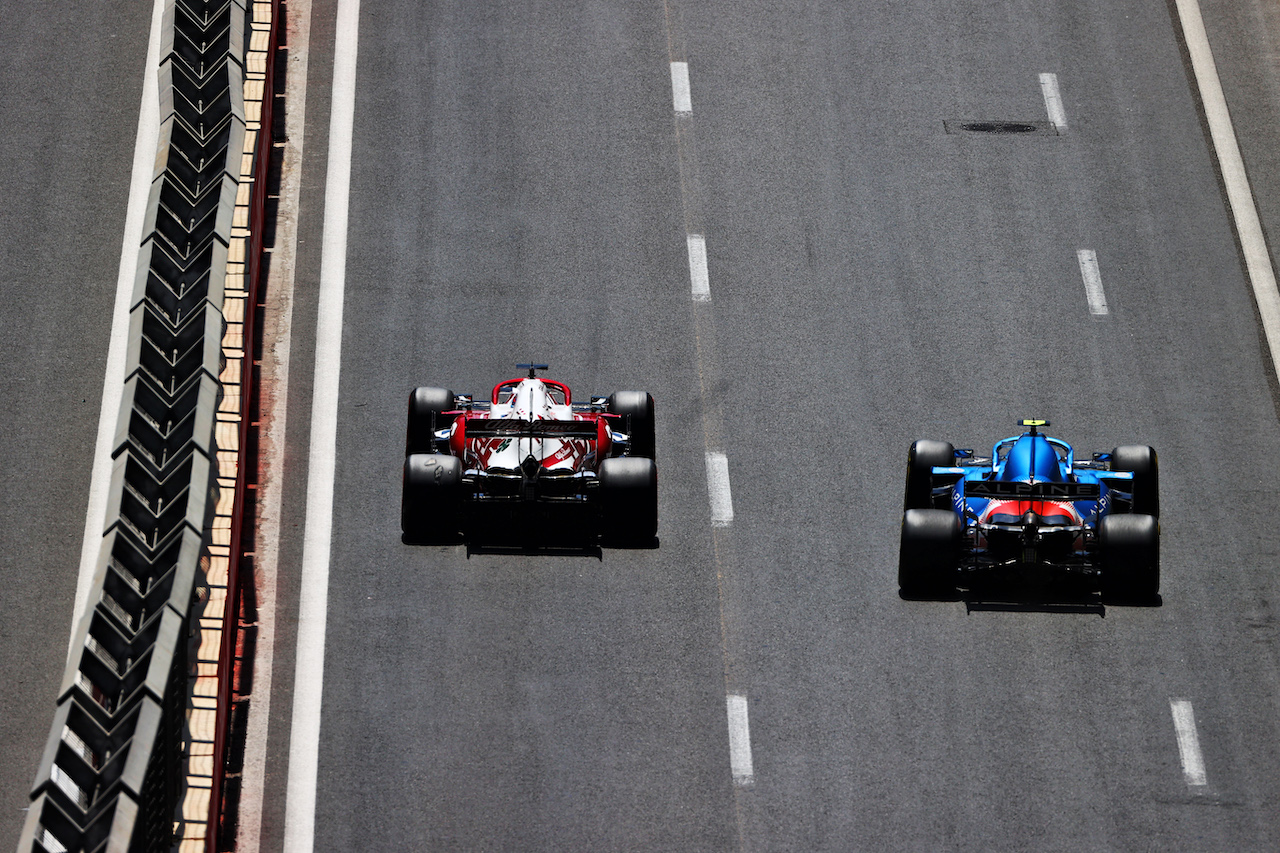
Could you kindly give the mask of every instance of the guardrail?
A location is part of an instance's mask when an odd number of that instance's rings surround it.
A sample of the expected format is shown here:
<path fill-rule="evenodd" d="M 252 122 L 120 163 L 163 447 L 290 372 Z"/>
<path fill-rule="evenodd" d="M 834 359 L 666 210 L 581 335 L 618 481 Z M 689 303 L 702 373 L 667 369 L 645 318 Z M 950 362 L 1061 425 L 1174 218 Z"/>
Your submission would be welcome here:
<path fill-rule="evenodd" d="M 253 25 L 246 50 L 244 105 L 247 132 L 242 160 L 241 187 L 234 219 L 231 259 L 223 311 L 229 329 L 222 342 L 227 367 L 222 376 L 224 397 L 218 411 L 219 427 L 215 427 L 221 486 L 232 493 L 232 501 L 222 500 L 214 523 L 210 579 L 211 593 L 222 561 L 225 565 L 221 625 L 211 629 L 218 595 L 214 592 L 201 620 L 201 646 L 217 647 L 215 702 L 207 820 L 204 827 L 189 826 L 188 838 L 204 842 L 190 847 L 210 853 L 234 848 L 239 808 L 243 750 L 231 749 L 233 708 L 246 711 L 253 680 L 242 681 L 236 654 L 243 642 L 246 653 L 252 655 L 253 643 L 245 641 L 241 623 L 241 561 L 248 465 L 244 464 L 250 443 L 251 403 L 256 386 L 252 358 L 255 337 L 257 294 L 263 250 L 265 210 L 272 159 L 275 76 L 280 0 L 248 0 Z M 198 758 L 204 744 L 189 744 L 189 783 L 204 785 Z M 202 790 L 188 788 L 187 804 L 199 801 Z M 207 693 L 197 679 L 195 691 L 203 702 Z M 254 615 L 246 614 L 250 623 L 257 622 Z"/>
<path fill-rule="evenodd" d="M 219 496 L 215 426 L 222 390 L 224 320 L 222 310 L 230 251 L 244 247 L 243 231 L 261 224 L 262 198 L 255 198 L 238 244 L 233 238 L 238 194 L 244 211 L 242 170 L 245 147 L 244 65 L 251 28 L 249 0 L 170 0 L 165 8 L 159 68 L 161 131 L 133 293 L 123 399 L 118 419 L 105 530 L 85 616 L 75 630 L 74 649 L 59 691 L 52 727 L 37 774 L 18 851 L 168 851 L 173 844 L 175 810 L 182 794 L 192 630 L 209 558 L 209 530 Z M 256 280 L 258 240 L 249 239 L 247 281 Z M 252 149 L 262 159 L 271 139 L 269 122 Z M 223 646 L 234 642 L 234 632 L 223 632 Z M 238 499 L 244 474 L 234 474 Z"/>

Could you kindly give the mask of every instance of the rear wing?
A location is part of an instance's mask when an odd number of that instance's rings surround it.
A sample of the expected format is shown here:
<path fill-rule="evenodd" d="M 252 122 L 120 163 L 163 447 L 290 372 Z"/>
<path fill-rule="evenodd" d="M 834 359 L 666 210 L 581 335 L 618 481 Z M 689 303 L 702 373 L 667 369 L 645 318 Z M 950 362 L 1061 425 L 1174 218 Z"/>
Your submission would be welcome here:
<path fill-rule="evenodd" d="M 1056 500 L 1060 501 L 1099 500 L 1102 488 L 1096 483 L 1046 482 L 1031 483 L 1027 482 L 1005 481 L 974 480 L 965 483 L 965 497 L 1016 499 L 1020 500 Z"/>
<path fill-rule="evenodd" d="M 985 480 L 967 480 L 964 487 L 965 495 L 972 497 L 1018 499 L 1060 500 L 1068 501 L 1100 499 L 1101 489 L 1099 483 L 1075 482 L 1056 483 L 1044 482 L 1034 483 Z M 933 489 L 951 488 L 967 474 L 974 465 L 951 467 L 935 467 L 931 470 Z M 1098 471 L 1097 478 L 1102 486 L 1126 494 L 1132 489 L 1133 472 L 1113 471 Z M 1076 468 L 1094 468 L 1090 463 L 1076 463 Z"/>
<path fill-rule="evenodd" d="M 465 433 L 467 439 L 497 437 L 548 438 L 575 438 L 587 440 L 596 440 L 599 434 L 599 428 L 596 421 L 527 420 L 475 418 L 466 420 Z"/>

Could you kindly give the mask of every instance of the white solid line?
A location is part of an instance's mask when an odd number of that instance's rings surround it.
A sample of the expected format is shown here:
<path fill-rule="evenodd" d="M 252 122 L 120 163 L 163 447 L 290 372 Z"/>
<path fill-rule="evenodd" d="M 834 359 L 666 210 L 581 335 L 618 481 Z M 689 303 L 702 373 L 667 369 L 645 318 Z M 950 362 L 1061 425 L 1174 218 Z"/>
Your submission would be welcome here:
<path fill-rule="evenodd" d="M 689 79 L 687 62 L 671 62 L 671 73 L 674 108 L 676 113 L 692 113 L 691 98 L 691 91 Z"/>
<path fill-rule="evenodd" d="M 154 173 L 159 135 L 159 101 L 157 76 L 165 0 L 154 0 L 148 50 L 144 68 L 143 85 L 120 261 L 104 379 L 102 402 L 96 440 L 68 653 L 70 659 L 77 627 L 84 615 L 103 539 L 113 461 L 111 456 L 123 393 L 130 311 L 147 204 Z"/>
<path fill-rule="evenodd" d="M 727 458 L 723 452 L 707 452 L 706 461 L 710 500 L 712 526 L 725 527 L 731 524 L 734 514 L 732 503 Z"/>
<path fill-rule="evenodd" d="M 1280 370 L 1280 294 L 1243 162 L 1204 26 L 1197 0 L 1175 0 L 1210 130 L 1245 259 L 1248 273 L 1274 365 Z"/>
<path fill-rule="evenodd" d="M 1207 784 L 1207 777 L 1204 763 L 1200 748 L 1192 704 L 1189 700 L 1171 699 L 1170 703 L 1185 780 L 1189 786 L 1203 786 Z"/>
<path fill-rule="evenodd" d="M 316 795 L 332 525 L 335 458 L 347 238 L 360 0 L 338 0 L 320 279 L 306 511 L 286 803 L 284 849 L 288 853 L 311 853 L 314 846 Z"/>
<path fill-rule="evenodd" d="M 749 730 L 747 699 L 745 695 L 729 694 L 727 698 L 727 709 L 731 770 L 736 785 L 751 785 L 754 779 Z"/>
<path fill-rule="evenodd" d="M 1093 250 L 1081 249 L 1077 251 L 1078 261 L 1085 287 L 1090 313 L 1096 316 L 1109 314 L 1097 261 L 1096 254 Z"/>
<path fill-rule="evenodd" d="M 702 235 L 688 235 L 687 242 L 691 281 L 692 296 L 694 301 L 710 301 L 710 295 L 709 278 L 705 240 Z"/>
<path fill-rule="evenodd" d="M 1049 120 L 1060 130 L 1067 128 L 1067 121 L 1056 74 L 1052 73 L 1040 73 L 1039 78 L 1048 114 Z"/>

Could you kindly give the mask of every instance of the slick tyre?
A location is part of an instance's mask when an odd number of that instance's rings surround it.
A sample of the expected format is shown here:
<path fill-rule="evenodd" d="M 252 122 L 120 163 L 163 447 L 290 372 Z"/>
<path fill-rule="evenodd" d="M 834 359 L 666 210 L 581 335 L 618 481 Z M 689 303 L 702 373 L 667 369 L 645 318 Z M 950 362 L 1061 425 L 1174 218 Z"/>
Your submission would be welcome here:
<path fill-rule="evenodd" d="M 629 433 L 631 440 L 630 456 L 655 459 L 656 443 L 656 435 L 653 397 L 646 392 L 634 391 L 617 391 L 607 399 L 606 409 L 609 413 L 621 416 L 623 423 L 619 430 Z"/>
<path fill-rule="evenodd" d="M 1158 458 L 1155 450 L 1151 446 L 1119 446 L 1111 451 L 1111 470 L 1133 472 L 1132 490 L 1133 496 L 1132 512 L 1159 517 L 1159 483 Z"/>
<path fill-rule="evenodd" d="M 449 426 L 447 419 L 440 416 L 442 412 L 454 410 L 455 406 L 455 396 L 452 391 L 443 388 L 419 387 L 412 392 L 409 399 L 405 450 L 406 456 L 412 454 L 431 454 L 436 452 L 437 448 L 434 437 L 434 431 Z"/>
<path fill-rule="evenodd" d="M 1105 516 L 1099 526 L 1098 543 L 1102 594 L 1111 600 L 1145 602 L 1155 599 L 1159 591 L 1160 579 L 1159 556 L 1159 523 L 1153 515 L 1136 513 Z"/>
<path fill-rule="evenodd" d="M 953 445 L 947 442 L 924 440 L 918 440 L 911 445 L 908 456 L 904 506 L 905 510 L 933 508 L 932 493 L 932 468 L 937 467 L 947 467 L 954 464 L 955 454 Z"/>
<path fill-rule="evenodd" d="M 441 454 L 411 454 L 406 458 L 403 471 L 401 528 L 406 541 L 423 543 L 456 541 L 460 529 L 462 500 L 462 462 L 455 457 Z"/>
<path fill-rule="evenodd" d="M 636 457 L 622 457 L 603 460 L 599 470 L 600 536 L 605 544 L 644 547 L 652 544 L 657 534 L 657 468 L 652 459 Z"/>
<path fill-rule="evenodd" d="M 950 510 L 920 509 L 907 509 L 904 513 L 901 530 L 899 572 L 898 578 L 901 595 L 910 598 L 936 598 L 955 596 L 957 573 L 963 531 L 958 517 Z"/>

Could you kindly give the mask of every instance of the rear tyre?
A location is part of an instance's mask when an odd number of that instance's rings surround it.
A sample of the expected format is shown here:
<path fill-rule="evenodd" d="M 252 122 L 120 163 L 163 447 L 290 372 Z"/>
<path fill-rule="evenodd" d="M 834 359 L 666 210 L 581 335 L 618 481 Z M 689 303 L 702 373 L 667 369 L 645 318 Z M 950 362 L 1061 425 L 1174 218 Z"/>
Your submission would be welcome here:
<path fill-rule="evenodd" d="M 911 445 L 908 458 L 904 505 L 904 510 L 933 508 L 932 491 L 932 468 L 937 467 L 948 467 L 954 464 L 955 454 L 953 445 L 947 442 L 924 440 L 918 440 Z"/>
<path fill-rule="evenodd" d="M 654 403 L 652 396 L 646 392 L 634 391 L 617 391 L 607 399 L 606 410 L 623 418 L 623 430 L 627 432 L 631 439 L 630 456 L 655 459 L 656 441 Z"/>
<path fill-rule="evenodd" d="M 1155 450 L 1151 446 L 1119 446 L 1111 451 L 1111 470 L 1133 472 L 1132 488 L 1133 498 L 1132 512 L 1159 517 L 1159 483 L 1158 458 Z"/>
<path fill-rule="evenodd" d="M 603 460 L 599 469 L 600 532 L 602 541 L 608 544 L 647 546 L 652 544 L 657 532 L 657 468 L 652 459 L 636 457 L 621 457 Z"/>
<path fill-rule="evenodd" d="M 461 461 L 455 457 L 442 454 L 411 454 L 406 458 L 403 471 L 401 528 L 405 539 L 412 542 L 449 542 L 457 540 L 461 522 L 462 492 L 461 482 L 462 470 Z"/>
<path fill-rule="evenodd" d="M 448 419 L 439 416 L 442 412 L 454 410 L 456 406 L 454 393 L 448 389 L 429 387 L 418 387 L 411 393 L 409 397 L 405 454 L 432 454 L 438 450 L 434 437 L 434 431 L 449 426 Z"/>
<path fill-rule="evenodd" d="M 901 531 L 899 572 L 898 579 L 901 595 L 911 598 L 930 598 L 954 596 L 963 530 L 958 515 L 948 510 L 922 509 L 907 509 L 904 514 Z"/>
<path fill-rule="evenodd" d="M 1102 592 L 1108 599 L 1130 601 L 1150 601 L 1158 595 L 1160 580 L 1159 557 L 1159 523 L 1152 514 L 1134 514 L 1106 515 L 1099 526 L 1099 554 Z"/>

